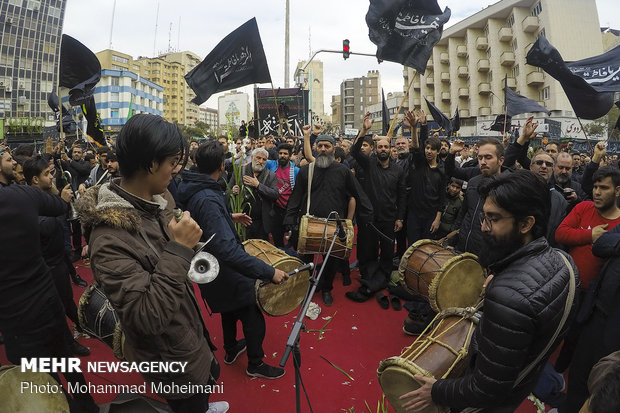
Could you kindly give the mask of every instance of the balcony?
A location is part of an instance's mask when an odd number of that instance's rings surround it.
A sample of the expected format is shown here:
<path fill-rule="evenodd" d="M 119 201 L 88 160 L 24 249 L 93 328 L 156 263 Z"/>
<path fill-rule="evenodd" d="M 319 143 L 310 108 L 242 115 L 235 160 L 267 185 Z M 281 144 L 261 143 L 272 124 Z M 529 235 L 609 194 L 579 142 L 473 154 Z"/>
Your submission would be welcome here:
<path fill-rule="evenodd" d="M 459 114 L 460 118 L 466 118 L 470 117 L 470 111 L 467 109 L 461 109 L 460 111 L 459 109 Z"/>
<path fill-rule="evenodd" d="M 462 78 L 467 78 L 469 77 L 468 68 L 467 66 L 459 66 L 458 69 L 458 76 Z"/>
<path fill-rule="evenodd" d="M 476 47 L 479 51 L 480 50 L 486 51 L 488 48 L 488 41 L 487 37 L 478 37 L 476 40 Z"/>
<path fill-rule="evenodd" d="M 480 107 L 479 110 L 479 115 L 482 116 L 487 116 L 491 115 L 491 108 L 489 107 Z"/>
<path fill-rule="evenodd" d="M 539 26 L 539 21 L 537 16 L 527 16 L 522 22 L 522 28 L 523 32 L 530 33 L 536 32 L 538 30 Z"/>
<path fill-rule="evenodd" d="M 533 71 L 526 76 L 526 82 L 528 86 L 540 86 L 544 84 L 544 76 L 543 72 Z"/>
<path fill-rule="evenodd" d="M 464 45 L 459 45 L 456 50 L 457 52 L 457 56 L 462 57 L 467 57 L 468 53 L 467 51 L 467 47 Z"/>
<path fill-rule="evenodd" d="M 430 95 L 426 96 L 426 98 L 429 102 L 433 103 L 435 102 L 435 98 L 434 95 Z"/>
<path fill-rule="evenodd" d="M 450 81 L 450 74 L 447 72 L 442 72 L 441 75 L 441 81 L 445 83 L 449 83 Z"/>
<path fill-rule="evenodd" d="M 467 88 L 459 88 L 458 93 L 460 98 L 469 98 L 469 89 Z"/>
<path fill-rule="evenodd" d="M 482 59 L 478 61 L 477 66 L 477 70 L 480 72 L 488 72 L 490 69 L 490 63 L 488 59 Z"/>
<path fill-rule="evenodd" d="M 413 105 L 419 107 L 421 104 L 421 99 L 419 98 L 413 98 Z"/>
<path fill-rule="evenodd" d="M 503 66 L 507 66 L 509 67 L 514 65 L 515 63 L 515 54 L 512 52 L 503 52 L 500 57 L 500 64 Z"/>
<path fill-rule="evenodd" d="M 441 97 L 443 102 L 444 101 L 450 101 L 451 97 L 450 93 L 448 92 L 442 92 Z"/>
<path fill-rule="evenodd" d="M 511 77 L 508 77 L 506 83 L 507 81 L 507 86 L 512 89 L 516 89 L 516 79 Z"/>
<path fill-rule="evenodd" d="M 427 77 L 426 80 L 426 85 L 429 87 L 434 87 L 434 77 Z"/>
<path fill-rule="evenodd" d="M 431 59 L 429 59 L 427 63 L 427 68 L 432 69 L 434 66 L 433 60 Z"/>
<path fill-rule="evenodd" d="M 490 94 L 491 92 L 491 88 L 489 83 L 481 83 L 480 82 L 478 92 L 479 90 L 479 94 L 483 95 Z"/>
<path fill-rule="evenodd" d="M 415 90 L 419 90 L 420 88 L 420 81 L 416 81 L 413 83 L 413 87 Z"/>
<path fill-rule="evenodd" d="M 440 54 L 440 59 L 441 63 L 446 63 L 446 64 L 450 62 L 449 58 L 449 54 L 444 52 Z"/>
<path fill-rule="evenodd" d="M 504 42 L 510 42 L 513 38 L 513 33 L 512 28 L 508 27 L 499 30 L 498 35 L 498 37 L 499 41 Z"/>

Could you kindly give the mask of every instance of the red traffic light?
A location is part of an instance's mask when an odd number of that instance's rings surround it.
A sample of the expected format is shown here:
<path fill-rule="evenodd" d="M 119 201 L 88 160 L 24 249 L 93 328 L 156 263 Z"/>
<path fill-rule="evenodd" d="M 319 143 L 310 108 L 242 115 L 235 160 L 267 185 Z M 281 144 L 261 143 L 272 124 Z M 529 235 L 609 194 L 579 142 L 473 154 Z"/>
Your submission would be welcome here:
<path fill-rule="evenodd" d="M 350 54 L 350 43 L 348 39 L 344 39 L 343 42 L 343 58 L 345 59 L 349 58 Z"/>

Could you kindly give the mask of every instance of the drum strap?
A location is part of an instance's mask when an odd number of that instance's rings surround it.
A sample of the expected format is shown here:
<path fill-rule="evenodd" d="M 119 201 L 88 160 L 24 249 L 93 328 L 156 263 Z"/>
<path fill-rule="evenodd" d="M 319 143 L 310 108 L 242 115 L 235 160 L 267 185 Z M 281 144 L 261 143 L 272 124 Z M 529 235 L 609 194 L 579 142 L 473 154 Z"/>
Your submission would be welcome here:
<path fill-rule="evenodd" d="M 312 183 L 314 170 L 315 162 L 313 162 L 308 165 L 308 178 L 307 199 L 307 208 L 306 215 L 310 215 L 309 210 L 310 210 L 311 192 Z"/>
<path fill-rule="evenodd" d="M 517 387 L 535 367 L 547 353 L 557 338 L 560 332 L 564 326 L 568 318 L 575 296 L 576 284 L 574 271 L 572 266 L 564 254 L 559 251 L 556 251 L 561 257 L 568 269 L 570 275 L 569 286 L 569 290 L 562 318 L 556 330 L 544 349 L 533 362 L 528 365 L 519 375 L 513 386 L 513 389 Z M 474 413 L 484 411 L 480 408 L 466 408 L 459 413 Z"/>

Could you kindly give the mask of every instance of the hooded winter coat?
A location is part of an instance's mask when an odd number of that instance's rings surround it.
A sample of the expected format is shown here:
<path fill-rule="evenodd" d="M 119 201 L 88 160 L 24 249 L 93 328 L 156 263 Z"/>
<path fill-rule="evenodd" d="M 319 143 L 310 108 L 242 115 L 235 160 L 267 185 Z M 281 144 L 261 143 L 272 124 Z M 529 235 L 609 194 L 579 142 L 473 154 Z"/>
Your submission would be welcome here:
<path fill-rule="evenodd" d="M 175 204 L 169 193 L 153 196 L 153 203 L 137 197 L 118 187 L 119 179 L 99 186 L 92 187 L 76 204 L 82 224 L 90 230 L 89 244 L 90 248 L 91 266 L 95 280 L 99 283 L 118 315 L 125 335 L 124 354 L 129 361 L 187 362 L 184 373 L 142 373 L 147 380 L 155 383 L 172 384 L 205 384 L 209 382 L 211 365 L 214 357 L 207 340 L 208 336 L 192 286 L 187 277 L 193 250 L 170 239 L 167 228 Z M 166 393 L 159 396 L 168 399 L 188 398 L 190 393 Z"/>

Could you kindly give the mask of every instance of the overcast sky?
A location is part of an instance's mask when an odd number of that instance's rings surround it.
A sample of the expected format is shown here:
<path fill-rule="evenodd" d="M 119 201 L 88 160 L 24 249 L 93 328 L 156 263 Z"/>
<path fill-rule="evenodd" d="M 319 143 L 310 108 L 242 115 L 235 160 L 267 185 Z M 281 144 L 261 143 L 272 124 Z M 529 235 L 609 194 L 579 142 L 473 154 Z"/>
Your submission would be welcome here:
<path fill-rule="evenodd" d="M 222 38 L 252 17 L 256 17 L 275 88 L 284 86 L 284 58 L 285 0 L 239 0 L 235 1 L 201 0 L 117 0 L 113 19 L 114 0 L 67 0 L 63 32 L 76 38 L 96 53 L 109 47 L 113 49 L 133 56 L 152 56 L 171 49 L 184 51 L 189 50 L 204 58 Z M 298 61 L 308 58 L 310 50 L 328 49 L 341 50 L 343 39 L 349 38 L 352 52 L 376 53 L 376 46 L 369 41 L 365 18 L 369 2 L 360 0 L 290 0 L 290 83 L 294 86 L 294 71 Z M 316 57 L 324 63 L 324 98 L 326 112 L 330 112 L 329 104 L 332 95 L 338 95 L 342 79 L 364 76 L 370 70 L 380 70 L 384 93 L 403 91 L 402 65 L 386 61 L 379 65 L 374 57 L 352 56 L 344 62 L 341 54 L 325 53 Z M 452 15 L 448 27 L 495 2 L 491 0 L 439 0 L 440 7 L 451 7 Z M 599 15 L 600 25 L 620 29 L 620 14 L 617 0 L 596 0 Z M 217 94 L 209 99 L 204 106 L 217 108 Z M 243 89 L 251 94 L 251 86 Z"/>

